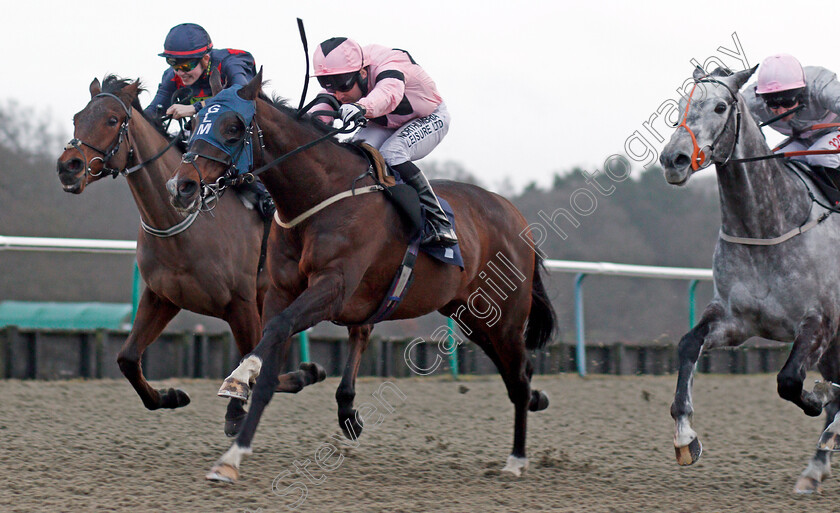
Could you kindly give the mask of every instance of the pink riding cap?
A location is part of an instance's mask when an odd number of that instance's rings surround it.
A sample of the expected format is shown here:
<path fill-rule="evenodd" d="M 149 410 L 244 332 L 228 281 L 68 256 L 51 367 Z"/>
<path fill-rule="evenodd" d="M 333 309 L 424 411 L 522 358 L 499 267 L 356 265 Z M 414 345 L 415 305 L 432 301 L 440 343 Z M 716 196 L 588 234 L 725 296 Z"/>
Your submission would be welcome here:
<path fill-rule="evenodd" d="M 778 54 L 767 58 L 762 62 L 758 72 L 758 83 L 756 93 L 761 94 L 773 93 L 802 88 L 806 86 L 804 72 L 802 66 L 796 58 L 787 54 Z"/>

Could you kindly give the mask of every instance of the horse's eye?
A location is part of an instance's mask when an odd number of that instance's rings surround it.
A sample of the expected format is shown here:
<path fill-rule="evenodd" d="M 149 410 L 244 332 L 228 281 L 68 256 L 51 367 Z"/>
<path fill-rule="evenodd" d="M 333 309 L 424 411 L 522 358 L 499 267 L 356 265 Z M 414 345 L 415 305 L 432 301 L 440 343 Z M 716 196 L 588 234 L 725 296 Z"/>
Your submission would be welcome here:
<path fill-rule="evenodd" d="M 726 111 L 727 107 L 726 103 L 721 102 L 716 105 L 714 111 L 718 114 L 722 114 Z"/>
<path fill-rule="evenodd" d="M 230 145 L 237 142 L 242 136 L 242 128 L 237 124 L 228 126 L 225 130 L 225 143 Z"/>
<path fill-rule="evenodd" d="M 111 126 L 116 126 L 118 122 L 118 120 L 117 118 L 112 116 L 108 120 L 108 125 Z"/>

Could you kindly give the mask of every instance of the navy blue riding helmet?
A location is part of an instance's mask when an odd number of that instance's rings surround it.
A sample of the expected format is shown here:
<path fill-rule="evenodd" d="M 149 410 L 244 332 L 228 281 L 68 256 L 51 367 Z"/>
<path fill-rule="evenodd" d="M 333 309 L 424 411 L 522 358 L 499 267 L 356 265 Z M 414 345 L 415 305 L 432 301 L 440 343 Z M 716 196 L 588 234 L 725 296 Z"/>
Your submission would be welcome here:
<path fill-rule="evenodd" d="M 213 47 L 212 42 L 209 35 L 204 28 L 199 25 L 192 23 L 183 23 L 172 28 L 169 32 L 165 40 L 164 47 L 164 52 L 157 55 L 164 57 L 176 59 L 194 59 L 199 58 L 208 53 Z"/>

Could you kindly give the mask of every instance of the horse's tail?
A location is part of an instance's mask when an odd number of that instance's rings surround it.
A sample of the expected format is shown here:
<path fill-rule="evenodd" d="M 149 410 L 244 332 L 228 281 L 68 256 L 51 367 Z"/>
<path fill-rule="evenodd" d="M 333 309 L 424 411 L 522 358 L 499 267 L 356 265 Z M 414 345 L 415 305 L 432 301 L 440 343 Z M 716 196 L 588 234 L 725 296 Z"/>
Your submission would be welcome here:
<path fill-rule="evenodd" d="M 556 314 L 549 298 L 542 280 L 541 271 L 545 270 L 543 259 L 535 251 L 535 263 L 531 295 L 532 299 L 531 308 L 525 333 L 525 347 L 530 350 L 543 348 L 553 335 L 557 324 Z"/>

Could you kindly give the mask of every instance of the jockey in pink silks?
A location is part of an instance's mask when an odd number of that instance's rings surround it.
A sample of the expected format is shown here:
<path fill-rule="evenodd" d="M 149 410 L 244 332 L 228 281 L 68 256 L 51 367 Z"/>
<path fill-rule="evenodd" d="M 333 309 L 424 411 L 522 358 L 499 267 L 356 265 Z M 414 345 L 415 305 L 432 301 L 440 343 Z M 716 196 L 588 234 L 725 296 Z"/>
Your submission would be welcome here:
<path fill-rule="evenodd" d="M 802 109 L 769 125 L 780 133 L 793 137 L 793 141 L 781 151 L 824 150 L 840 150 L 840 132 L 837 128 L 813 131 L 807 129 L 816 124 L 840 122 L 840 86 L 836 74 L 822 67 L 813 66 L 803 67 L 795 57 L 785 54 L 778 54 L 767 58 L 759 66 L 757 84 L 745 88 L 744 95 L 753 118 L 760 122 L 765 121 L 803 105 Z M 840 154 L 794 156 L 793 158 L 810 164 L 834 168 L 840 167 Z"/>
<path fill-rule="evenodd" d="M 417 191 L 432 231 L 422 242 L 446 246 L 457 244 L 457 237 L 426 177 L 413 162 L 426 156 L 439 144 L 449 130 L 450 116 L 434 82 L 406 51 L 378 45 L 361 46 L 350 38 L 336 37 L 322 42 L 315 51 L 313 61 L 314 73 L 324 90 L 316 97 L 321 100 L 308 111 L 316 116 L 318 110 L 327 110 L 338 100 L 341 121 L 347 123 L 365 118 L 369 122 L 353 136 L 353 140 L 363 140 L 379 150 L 387 164 L 397 172 L 403 180 Z"/>

